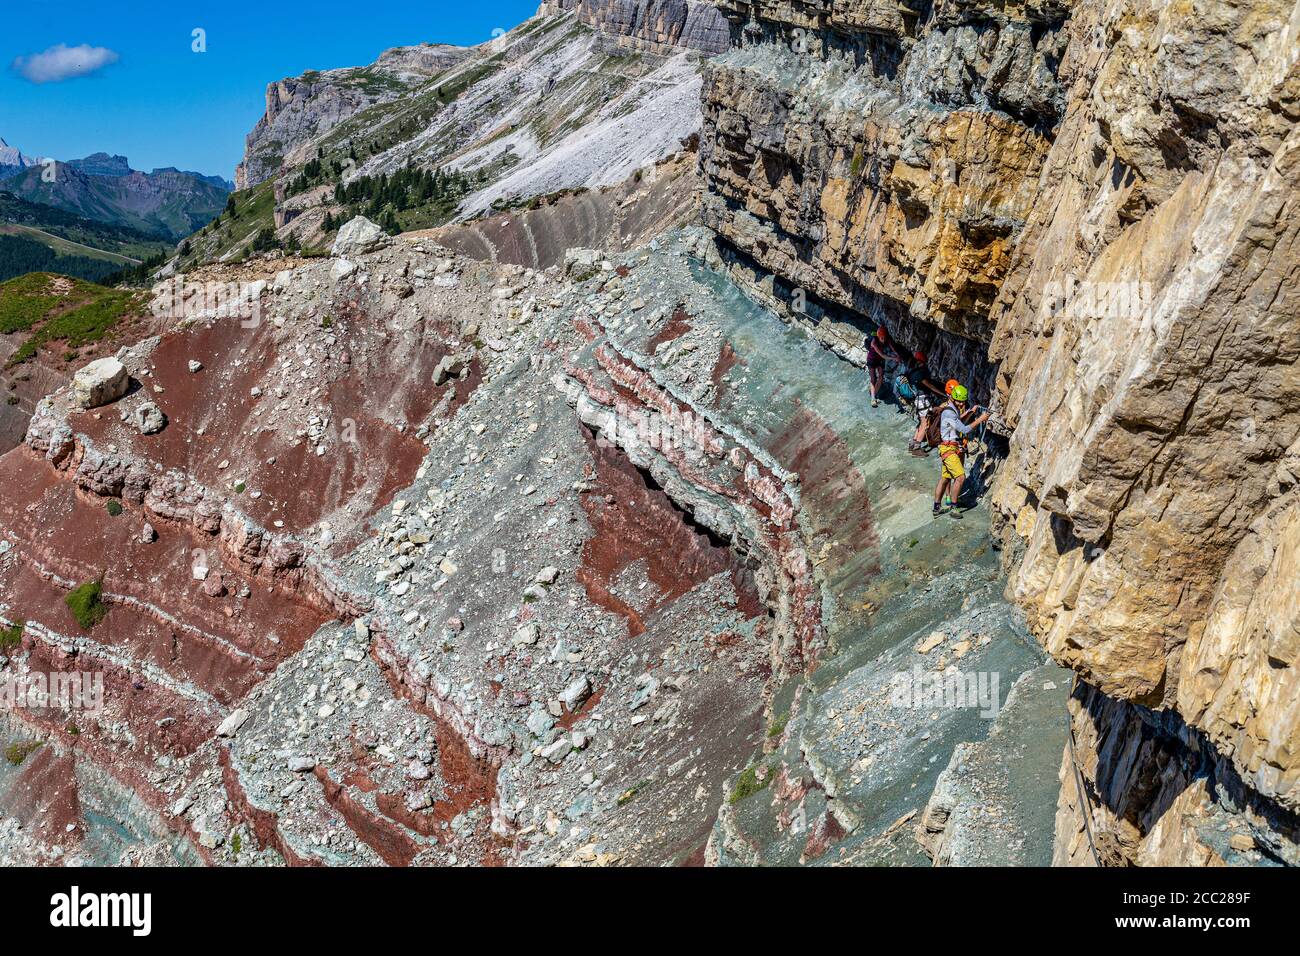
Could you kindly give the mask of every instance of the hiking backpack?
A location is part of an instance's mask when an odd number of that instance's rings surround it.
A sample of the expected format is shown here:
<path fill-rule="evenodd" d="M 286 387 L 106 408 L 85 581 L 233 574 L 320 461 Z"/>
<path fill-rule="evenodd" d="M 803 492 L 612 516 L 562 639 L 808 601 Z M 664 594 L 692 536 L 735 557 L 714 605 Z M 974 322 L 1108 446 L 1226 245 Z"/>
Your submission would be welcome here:
<path fill-rule="evenodd" d="M 927 448 L 937 448 L 942 441 L 941 432 L 941 422 L 944 406 L 939 406 L 931 409 L 926 424 L 924 443 Z"/>

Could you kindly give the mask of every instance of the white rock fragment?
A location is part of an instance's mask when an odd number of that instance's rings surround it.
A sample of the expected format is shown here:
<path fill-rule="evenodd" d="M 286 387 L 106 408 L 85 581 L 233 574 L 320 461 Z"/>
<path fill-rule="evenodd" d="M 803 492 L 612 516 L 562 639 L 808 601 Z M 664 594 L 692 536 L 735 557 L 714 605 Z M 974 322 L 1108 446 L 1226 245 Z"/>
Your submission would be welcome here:
<path fill-rule="evenodd" d="M 237 708 L 228 715 L 217 727 L 217 735 L 223 737 L 233 737 L 247 720 L 250 715 L 248 711 L 242 708 Z"/>

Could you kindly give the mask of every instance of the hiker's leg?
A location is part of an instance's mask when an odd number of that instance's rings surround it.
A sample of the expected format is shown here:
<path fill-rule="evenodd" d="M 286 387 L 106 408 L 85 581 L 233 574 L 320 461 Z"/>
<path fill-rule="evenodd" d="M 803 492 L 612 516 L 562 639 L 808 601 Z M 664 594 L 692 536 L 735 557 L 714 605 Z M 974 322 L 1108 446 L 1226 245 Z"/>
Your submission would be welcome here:
<path fill-rule="evenodd" d="M 962 488 L 965 480 L 963 476 L 953 480 L 951 487 L 951 499 L 954 509 L 958 506 Z"/>
<path fill-rule="evenodd" d="M 872 398 L 877 399 L 879 395 L 880 385 L 882 377 L 882 370 L 877 366 L 871 366 L 869 370 L 870 376 Z"/>
<path fill-rule="evenodd" d="M 935 490 L 934 503 L 938 505 L 942 501 L 945 489 L 949 483 L 949 479 L 945 476 L 941 475 Z"/>
<path fill-rule="evenodd" d="M 936 504 L 942 500 L 942 492 L 944 485 L 950 483 L 949 488 L 951 500 L 955 506 L 964 474 L 960 456 L 954 448 L 948 444 L 940 447 L 940 456 L 942 464 L 942 480 L 936 492 Z"/>

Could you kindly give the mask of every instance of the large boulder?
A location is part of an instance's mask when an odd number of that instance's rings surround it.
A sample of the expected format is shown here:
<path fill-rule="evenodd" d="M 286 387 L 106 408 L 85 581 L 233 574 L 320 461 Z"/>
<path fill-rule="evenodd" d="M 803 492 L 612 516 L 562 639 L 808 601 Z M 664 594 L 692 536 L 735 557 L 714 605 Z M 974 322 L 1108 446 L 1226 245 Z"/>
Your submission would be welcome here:
<path fill-rule="evenodd" d="M 564 260 L 564 271 L 566 276 L 585 278 L 597 269 L 601 260 L 601 254 L 598 250 L 574 247 L 566 250 Z"/>
<path fill-rule="evenodd" d="M 75 374 L 72 385 L 73 398 L 80 407 L 88 409 L 104 405 L 114 401 L 123 396 L 129 388 L 129 377 L 126 367 L 117 358 L 103 358 L 90 363 Z"/>
<path fill-rule="evenodd" d="M 359 255 L 376 250 L 388 244 L 391 238 L 377 225 L 364 217 L 358 216 L 346 224 L 339 230 L 332 248 L 332 255 L 337 256 L 346 256 Z"/>

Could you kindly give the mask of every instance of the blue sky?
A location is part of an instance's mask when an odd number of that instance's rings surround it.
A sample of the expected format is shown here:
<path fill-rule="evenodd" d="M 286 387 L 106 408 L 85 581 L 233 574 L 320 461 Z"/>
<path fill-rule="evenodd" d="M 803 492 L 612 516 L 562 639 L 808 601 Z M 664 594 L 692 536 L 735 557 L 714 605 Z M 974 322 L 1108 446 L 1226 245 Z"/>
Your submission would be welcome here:
<path fill-rule="evenodd" d="M 0 38 L 0 137 L 29 155 L 71 159 L 98 151 L 126 155 L 135 169 L 175 166 L 230 178 L 242 154 L 244 137 L 264 110 L 264 88 L 268 82 L 309 70 L 367 64 L 389 47 L 430 41 L 470 45 L 491 39 L 494 30 L 511 28 L 534 14 L 539 0 L 475 0 L 468 2 L 389 0 L 308 0 L 302 3 L 264 2 L 179 3 L 156 0 L 61 0 L 57 3 L 7 3 Z M 58 57 L 32 61 L 31 57 L 58 45 L 74 48 L 86 45 L 99 51 L 93 62 L 107 62 L 89 75 L 51 82 L 50 71 L 34 67 L 59 62 Z M 194 29 L 206 30 L 207 53 L 192 52 Z M 24 71 L 47 82 L 35 83 L 24 77 Z"/>

